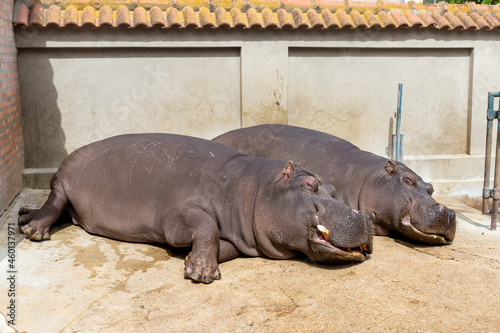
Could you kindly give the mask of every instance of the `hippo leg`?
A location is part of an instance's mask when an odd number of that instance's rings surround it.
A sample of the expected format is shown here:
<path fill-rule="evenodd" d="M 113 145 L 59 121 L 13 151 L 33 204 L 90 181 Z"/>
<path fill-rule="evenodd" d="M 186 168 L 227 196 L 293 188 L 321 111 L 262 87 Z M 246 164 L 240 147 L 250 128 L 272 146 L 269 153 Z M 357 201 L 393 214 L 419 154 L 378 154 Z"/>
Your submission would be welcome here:
<path fill-rule="evenodd" d="M 50 227 L 62 213 L 68 201 L 68 200 L 64 192 L 53 188 L 48 199 L 41 209 L 31 209 L 23 207 L 19 210 L 18 224 L 21 231 L 28 236 L 29 239 L 38 241 L 50 239 Z"/>
<path fill-rule="evenodd" d="M 233 244 L 227 241 L 221 239 L 219 242 L 219 247 L 218 262 L 221 263 L 235 258 L 239 256 L 241 254 L 240 253 Z"/>
<path fill-rule="evenodd" d="M 219 230 L 217 224 L 213 218 L 201 209 L 189 209 L 183 213 L 183 221 L 187 224 L 188 228 L 191 232 L 192 246 L 192 250 L 185 259 L 185 268 L 184 273 L 185 277 L 197 282 L 209 283 L 221 278 L 217 262 L 219 249 Z"/>
<path fill-rule="evenodd" d="M 240 253 L 232 243 L 226 241 L 221 239 L 219 241 L 218 264 L 238 257 Z M 206 281 L 202 280 L 202 282 L 207 283 L 212 281 L 221 279 L 221 275 L 219 270 L 217 268 L 217 271 L 213 277 L 213 278 L 208 277 Z M 185 260 L 185 264 L 186 263 L 191 260 L 191 253 L 189 253 Z M 185 273 L 186 278 L 192 278 L 193 274 L 189 275 L 186 268 Z M 194 276 L 196 277 L 200 275 L 199 274 Z"/>

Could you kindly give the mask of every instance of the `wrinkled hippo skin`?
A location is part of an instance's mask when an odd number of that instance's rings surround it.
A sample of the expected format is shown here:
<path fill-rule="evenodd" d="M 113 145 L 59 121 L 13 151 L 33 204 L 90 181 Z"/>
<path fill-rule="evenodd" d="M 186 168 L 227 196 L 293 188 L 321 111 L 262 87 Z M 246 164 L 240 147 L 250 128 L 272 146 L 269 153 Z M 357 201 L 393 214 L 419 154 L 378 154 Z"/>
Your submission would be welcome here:
<path fill-rule="evenodd" d="M 456 226 L 455 212 L 438 203 L 432 198 L 433 188 L 431 184 L 425 182 L 414 172 L 404 165 L 362 150 L 347 141 L 325 133 L 293 126 L 271 124 L 251 127 L 235 130 L 222 135 L 212 140 L 228 145 L 252 156 L 282 159 L 292 159 L 320 177 L 322 183 L 333 185 L 336 189 L 335 198 L 348 205 L 370 214 L 376 235 L 388 235 L 396 231 L 411 239 L 428 244 L 449 244 L 454 240 Z"/>
<path fill-rule="evenodd" d="M 90 233 L 125 241 L 164 244 L 176 247 L 193 247 L 185 262 L 185 277 L 198 282 L 209 283 L 221 277 L 217 264 L 242 254 L 283 259 L 291 258 L 301 251 L 317 262 L 348 262 L 363 261 L 366 253 L 372 252 L 373 228 L 369 215 L 356 211 L 332 198 L 332 186 L 322 186 L 313 174 L 290 162 L 247 156 L 227 146 L 207 140 L 171 134 L 132 134 L 114 137 L 90 144 L 71 153 L 63 162 L 51 181 L 51 193 L 41 209 L 20 208 L 19 227 L 31 240 L 45 240 L 50 238 L 50 227 L 63 210 L 67 210 L 75 223 Z"/>

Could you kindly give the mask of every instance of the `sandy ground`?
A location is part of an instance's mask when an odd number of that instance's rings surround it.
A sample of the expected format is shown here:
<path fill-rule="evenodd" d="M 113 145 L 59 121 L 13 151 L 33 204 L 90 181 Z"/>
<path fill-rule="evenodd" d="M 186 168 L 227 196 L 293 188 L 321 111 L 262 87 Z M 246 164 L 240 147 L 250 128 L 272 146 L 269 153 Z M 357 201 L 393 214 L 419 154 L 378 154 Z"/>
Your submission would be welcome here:
<path fill-rule="evenodd" d="M 489 231 L 489 217 L 465 205 L 448 205 L 457 211 L 458 229 L 453 245 L 437 247 L 422 246 L 387 237 L 375 237 L 374 252 L 368 260 L 360 264 L 336 266 L 314 264 L 304 257 L 286 261 L 241 257 L 220 265 L 222 279 L 209 285 L 197 284 L 183 278 L 183 259 L 188 251 L 141 244 L 124 243 L 88 234 L 79 227 L 64 223 L 53 229 L 52 241 L 32 243 L 16 231 L 15 261 L 9 263 L 7 252 L 8 223 L 16 223 L 19 206 L 40 207 L 49 193 L 44 190 L 24 190 L 2 218 L 0 264 L 2 287 L 13 274 L 15 279 L 15 297 L 8 297 L 8 290 L 2 289 L 0 296 L 0 332 L 269 332 L 500 332 L 500 231 Z M 7 326 L 4 316 L 10 313 L 7 307 L 13 298 L 15 302 L 15 326 Z"/>

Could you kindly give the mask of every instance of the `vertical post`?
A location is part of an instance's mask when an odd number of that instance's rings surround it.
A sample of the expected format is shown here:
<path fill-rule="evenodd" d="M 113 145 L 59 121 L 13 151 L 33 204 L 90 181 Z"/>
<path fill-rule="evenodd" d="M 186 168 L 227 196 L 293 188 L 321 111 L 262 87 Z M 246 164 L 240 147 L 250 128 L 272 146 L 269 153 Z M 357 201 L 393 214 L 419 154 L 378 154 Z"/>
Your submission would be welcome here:
<path fill-rule="evenodd" d="M 485 163 L 484 179 L 483 190 L 483 200 L 482 213 L 485 214 L 489 213 L 489 198 L 491 197 L 490 182 L 491 157 L 492 143 L 493 121 L 494 118 L 495 120 L 493 107 L 494 105 L 494 97 L 490 92 L 488 95 L 487 124 L 486 140 Z"/>
<path fill-rule="evenodd" d="M 494 187 L 492 193 L 493 203 L 491 215 L 491 230 L 496 230 L 497 219 L 499 203 L 500 195 L 500 121 L 498 121 L 497 138 L 497 142 L 495 162 L 494 181 Z"/>
<path fill-rule="evenodd" d="M 401 116 L 402 96 L 403 84 L 399 82 L 398 87 L 398 98 L 397 102 L 396 125 L 396 140 L 395 157 L 396 161 L 402 162 L 402 155 L 401 153 L 402 149 L 401 144 L 402 146 L 400 130 L 401 124 Z"/>
<path fill-rule="evenodd" d="M 483 214 L 486 214 L 489 210 L 488 208 L 489 198 L 493 198 L 493 203 L 491 211 L 491 230 L 496 230 L 500 195 L 500 105 L 498 111 L 494 110 L 494 97 L 500 97 L 500 92 L 488 92 L 487 126 L 486 143 L 484 182 L 483 191 Z M 497 119 L 497 139 L 494 174 L 494 182 L 493 189 L 490 189 L 489 184 L 490 180 L 491 160 L 492 141 L 493 123 L 493 119 Z"/>

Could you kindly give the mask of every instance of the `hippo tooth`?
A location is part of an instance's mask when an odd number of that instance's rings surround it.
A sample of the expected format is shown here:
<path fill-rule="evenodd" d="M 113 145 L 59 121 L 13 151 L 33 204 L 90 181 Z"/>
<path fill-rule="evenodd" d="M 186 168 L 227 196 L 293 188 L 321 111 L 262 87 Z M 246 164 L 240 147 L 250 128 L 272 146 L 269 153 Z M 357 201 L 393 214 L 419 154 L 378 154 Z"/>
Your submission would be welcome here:
<path fill-rule="evenodd" d="M 330 240 L 330 233 L 328 229 L 322 225 L 317 225 L 318 230 L 323 234 L 324 238 L 328 241 Z"/>

